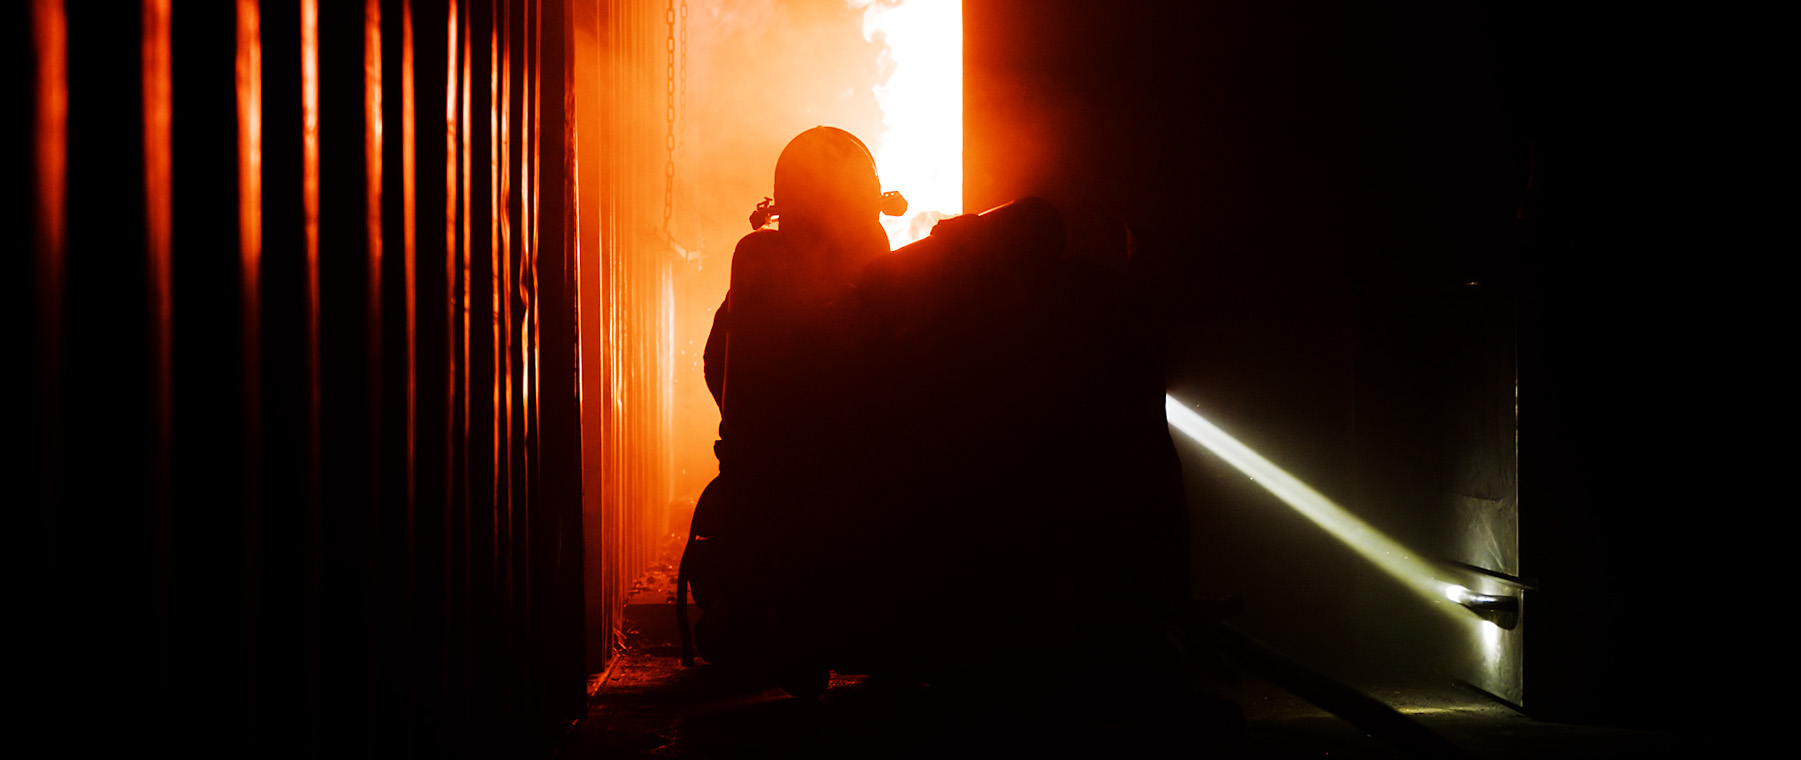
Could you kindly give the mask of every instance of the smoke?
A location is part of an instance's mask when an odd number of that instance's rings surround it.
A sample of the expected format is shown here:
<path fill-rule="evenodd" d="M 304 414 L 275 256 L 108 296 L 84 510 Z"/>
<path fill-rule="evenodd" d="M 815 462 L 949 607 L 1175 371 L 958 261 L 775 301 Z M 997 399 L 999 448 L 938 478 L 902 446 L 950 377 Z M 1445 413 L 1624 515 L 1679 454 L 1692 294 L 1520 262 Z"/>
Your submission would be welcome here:
<path fill-rule="evenodd" d="M 728 289 L 732 247 L 750 230 L 747 218 L 759 200 L 773 194 L 773 168 L 782 147 L 799 132 L 821 124 L 847 129 L 878 152 L 884 123 L 873 90 L 882 79 L 882 43 L 864 37 L 864 0 L 689 0 L 685 117 L 679 141 L 677 203 L 671 229 L 676 243 L 692 253 L 677 275 L 675 308 L 676 496 L 691 497 L 717 472 L 710 445 L 716 436 L 718 413 L 703 381 L 702 353 L 714 313 Z"/>

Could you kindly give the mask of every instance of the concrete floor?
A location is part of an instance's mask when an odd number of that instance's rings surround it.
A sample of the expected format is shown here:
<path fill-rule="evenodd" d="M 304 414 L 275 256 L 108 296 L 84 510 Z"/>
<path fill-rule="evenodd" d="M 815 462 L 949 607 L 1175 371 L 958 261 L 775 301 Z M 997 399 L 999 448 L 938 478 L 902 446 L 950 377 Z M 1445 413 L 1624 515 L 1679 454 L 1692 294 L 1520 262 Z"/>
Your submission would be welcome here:
<path fill-rule="evenodd" d="M 587 715 L 559 750 L 558 760 L 779 757 L 786 758 L 1208 757 L 1219 758 L 1389 758 L 1414 756 L 1258 678 L 1242 674 L 1227 694 L 1242 708 L 1247 723 L 1237 737 L 1224 736 L 1197 723 L 1170 732 L 1132 721 L 1105 720 L 1089 715 L 1008 709 L 1024 695 L 1010 694 L 1006 682 L 958 696 L 919 686 L 885 684 L 873 678 L 833 676 L 831 688 L 817 700 L 798 700 L 769 685 L 739 681 L 717 667 L 681 668 L 669 568 L 663 568 L 638 589 L 627 609 L 624 651 L 595 687 Z M 1740 756 L 1744 754 L 1691 736 L 1539 722 L 1452 683 L 1409 683 L 1361 690 L 1450 741 L 1471 758 L 1623 758 Z"/>

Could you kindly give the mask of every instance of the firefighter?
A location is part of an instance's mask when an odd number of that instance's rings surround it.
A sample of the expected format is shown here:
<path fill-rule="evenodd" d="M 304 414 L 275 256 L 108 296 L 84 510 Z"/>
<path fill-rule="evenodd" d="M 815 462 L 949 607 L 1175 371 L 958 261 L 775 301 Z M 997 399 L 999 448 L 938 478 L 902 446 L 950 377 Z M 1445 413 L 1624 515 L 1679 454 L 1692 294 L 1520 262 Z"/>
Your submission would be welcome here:
<path fill-rule="evenodd" d="M 867 459 L 853 458 L 863 431 L 854 422 L 859 386 L 852 286 L 865 265 L 889 250 L 878 216 L 884 203 L 873 156 L 862 142 L 845 130 L 822 126 L 802 132 L 784 148 L 775 167 L 773 206 L 759 206 L 760 216 L 775 218 L 776 229 L 755 229 L 735 247 L 729 292 L 716 317 L 705 353 L 707 382 L 721 408 L 720 438 L 715 446 L 721 473 L 699 502 L 684 571 L 704 612 L 696 631 L 701 654 L 712 662 L 736 662 L 769 671 L 797 697 L 824 691 L 834 653 L 843 650 L 844 630 L 856 616 L 845 605 L 862 595 L 847 587 L 867 564 L 858 536 L 870 528 L 852 515 Z"/>

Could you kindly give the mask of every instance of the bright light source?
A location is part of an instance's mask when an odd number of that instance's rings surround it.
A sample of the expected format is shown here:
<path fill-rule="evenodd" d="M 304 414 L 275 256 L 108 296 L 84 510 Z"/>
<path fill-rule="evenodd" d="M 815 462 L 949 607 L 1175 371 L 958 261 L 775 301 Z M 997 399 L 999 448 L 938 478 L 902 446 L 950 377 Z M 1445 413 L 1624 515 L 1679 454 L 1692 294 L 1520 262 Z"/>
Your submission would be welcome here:
<path fill-rule="evenodd" d="M 1460 603 L 1467 589 L 1436 580 L 1435 565 L 1419 558 L 1399 544 L 1258 454 L 1172 397 L 1166 395 L 1166 416 L 1170 424 L 1249 477 L 1259 485 L 1320 526 L 1405 586 L 1433 602 L 1432 606 L 1449 611 L 1456 608 L 1437 603 L 1441 598 Z"/>
<path fill-rule="evenodd" d="M 1166 416 L 1171 426 L 1220 457 L 1428 601 L 1430 607 L 1443 611 L 1469 631 L 1480 658 L 1478 686 L 1517 702 L 1520 694 L 1517 666 L 1518 640 L 1507 635 L 1519 622 L 1521 596 L 1480 593 L 1460 584 L 1436 580 L 1439 565 L 1421 560 L 1395 542 L 1256 453 L 1172 397 L 1166 396 Z"/>
<path fill-rule="evenodd" d="M 884 189 L 901 192 L 909 201 L 909 213 L 901 217 L 881 217 L 894 248 L 924 237 L 937 219 L 962 213 L 962 29 L 961 0 L 915 0 L 893 4 L 871 0 L 846 0 L 851 7 L 864 7 L 863 30 L 865 38 L 885 40 L 884 63 L 892 67 L 887 80 L 874 87 L 874 95 L 883 113 L 884 132 L 873 144 Z"/>
<path fill-rule="evenodd" d="M 1492 621 L 1485 620 L 1480 623 L 1480 631 L 1482 646 L 1482 653 L 1484 665 L 1492 672 L 1504 656 L 1505 650 L 1503 645 L 1504 631 L 1503 627 Z"/>

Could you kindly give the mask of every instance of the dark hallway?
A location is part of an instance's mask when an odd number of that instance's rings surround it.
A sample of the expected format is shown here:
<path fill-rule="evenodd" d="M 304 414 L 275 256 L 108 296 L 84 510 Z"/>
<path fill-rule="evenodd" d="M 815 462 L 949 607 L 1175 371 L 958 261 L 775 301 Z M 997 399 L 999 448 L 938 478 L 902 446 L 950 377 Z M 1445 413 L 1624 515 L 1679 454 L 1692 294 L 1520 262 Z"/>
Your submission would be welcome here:
<path fill-rule="evenodd" d="M 95 7 L 31 0 L 6 11 L 21 135 L 7 152 L 13 324 L 23 326 L 20 414 L 6 478 L 27 742 L 100 757 L 164 750 L 195 757 L 430 757 L 1041 756 L 1392 757 L 1410 752 L 1226 655 L 1208 676 L 1249 721 L 1237 740 L 1212 725 L 1039 709 L 1025 687 L 952 695 L 839 674 L 817 703 L 677 662 L 670 567 L 701 489 L 718 473 L 701 346 L 729 281 L 733 249 L 787 139 L 819 123 L 857 132 L 876 155 L 901 147 L 900 34 L 868 19 L 931 6 L 962 20 L 948 43 L 961 84 L 925 98 L 952 114 L 958 138 L 882 166 L 917 207 L 889 236 L 1033 195 L 1061 211 L 1070 255 L 1131 294 L 1118 316 L 1155 355 L 1186 500 L 1184 584 L 1202 597 L 1242 599 L 1231 629 L 1393 709 L 1477 758 L 1686 756 L 1740 738 L 1733 698 L 1760 670 L 1725 610 L 1727 505 L 1762 504 L 1726 445 L 1767 411 L 1711 412 L 1739 392 L 1702 297 L 1717 291 L 1647 255 L 1678 244 L 1664 171 L 1662 48 L 1611 12 L 1484 0 L 1319 1 L 855 0 L 240 0 L 203 6 L 159 0 Z M 1066 564 L 1091 592 L 1065 601 L 1072 617 L 1168 578 L 1132 578 L 1078 548 Z M 1030 618 L 996 587 L 1036 588 L 1037 578 L 968 578 L 934 592 L 1000 626 Z M 903 171 L 961 151 L 950 193 L 915 188 Z M 940 531 L 974 547 L 1005 540 L 979 517 L 948 516 Z M 1085 662 L 1035 664 L 1049 681 Z M 1707 417 L 1686 419 L 1682 399 L 1706 399 Z"/>
<path fill-rule="evenodd" d="M 655 568 L 629 601 L 624 618 L 628 633 L 624 651 L 597 685 L 586 716 L 558 751 L 559 760 L 774 757 L 827 758 L 1201 757 L 1243 759 L 1464 757 L 1478 759 L 1707 757 L 1741 746 L 1684 732 L 1535 719 L 1434 673 L 1400 671 L 1359 684 L 1358 689 L 1450 743 L 1449 749 L 1405 733 L 1373 732 L 1302 698 L 1239 663 L 1220 663 L 1209 686 L 1243 706 L 1244 726 L 1238 730 L 1220 716 L 1198 711 L 1171 727 L 1144 716 L 1108 716 L 1085 711 L 1082 703 L 1057 709 L 1035 709 L 1030 695 L 1001 675 L 981 683 L 973 693 L 940 693 L 924 687 L 899 687 L 865 676 L 834 676 L 832 687 L 820 700 L 797 700 L 773 685 L 734 678 L 730 671 L 682 667 L 670 600 L 673 595 L 672 567 Z M 1092 662 L 1065 662 L 1053 669 L 1074 673 Z M 1118 652 L 1088 652 L 1095 661 L 1118 656 Z M 971 586 L 951 593 L 981 594 Z M 972 647 L 993 646 L 995 642 L 970 641 Z"/>

